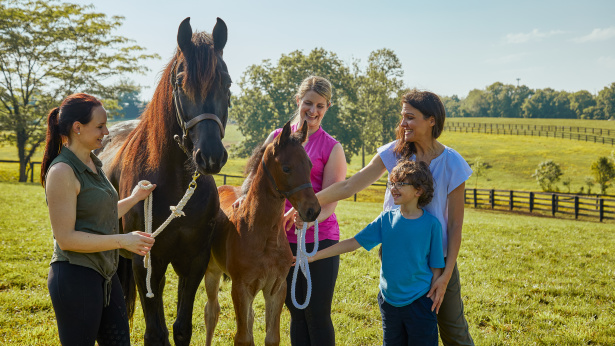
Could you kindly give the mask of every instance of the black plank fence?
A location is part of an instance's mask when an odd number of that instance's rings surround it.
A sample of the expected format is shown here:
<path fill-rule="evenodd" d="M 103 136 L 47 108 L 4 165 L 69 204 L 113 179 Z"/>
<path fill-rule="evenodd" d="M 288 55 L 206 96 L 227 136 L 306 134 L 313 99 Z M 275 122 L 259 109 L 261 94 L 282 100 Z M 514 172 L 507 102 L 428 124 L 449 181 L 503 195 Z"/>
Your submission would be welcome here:
<path fill-rule="evenodd" d="M 498 210 L 519 211 L 533 213 L 551 214 L 556 217 L 573 217 L 578 220 L 580 217 L 593 219 L 597 219 L 601 222 L 607 220 L 615 220 L 615 198 L 603 196 L 587 196 L 568 194 L 544 192 L 515 191 L 511 190 L 480 189 L 466 189 L 464 197 L 465 204 L 473 206 L 475 208 L 487 208 Z"/>
<path fill-rule="evenodd" d="M 445 124 L 444 130 L 456 132 L 477 133 L 515 135 L 549 137 L 566 139 L 597 143 L 615 145 L 615 130 L 611 129 L 593 128 L 569 126 L 541 125 L 517 124 L 504 124 L 484 123 L 462 122 L 450 121 Z"/>

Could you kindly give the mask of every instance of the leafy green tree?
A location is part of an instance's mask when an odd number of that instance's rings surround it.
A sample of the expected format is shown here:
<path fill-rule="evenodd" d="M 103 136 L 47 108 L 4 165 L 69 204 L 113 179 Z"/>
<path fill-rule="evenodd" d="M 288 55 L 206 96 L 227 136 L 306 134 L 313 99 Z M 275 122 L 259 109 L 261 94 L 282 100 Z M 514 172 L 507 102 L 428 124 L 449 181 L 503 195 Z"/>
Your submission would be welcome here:
<path fill-rule="evenodd" d="M 559 92 L 549 88 L 538 89 L 531 98 L 526 99 L 522 107 L 524 117 L 529 118 L 576 118 L 576 114 L 570 109 L 570 101 L 568 97 L 568 93 L 564 91 Z"/>
<path fill-rule="evenodd" d="M 249 66 L 239 80 L 240 96 L 233 99 L 230 116 L 238 125 L 244 139 L 240 144 L 233 146 L 233 154 L 242 157 L 249 156 L 255 147 L 263 142 L 271 131 L 282 126 L 293 117 L 297 108 L 295 93 L 302 80 L 310 75 L 318 75 L 329 79 L 333 86 L 332 104 L 323 119 L 322 126 L 342 144 L 348 161 L 360 149 L 360 126 L 355 116 L 356 88 L 354 78 L 349 69 L 335 53 L 330 52 L 318 47 L 306 55 L 299 51 L 283 54 L 275 65 L 269 60 L 265 60 L 262 64 Z"/>
<path fill-rule="evenodd" d="M 574 93 L 569 94 L 570 107 L 572 111 L 574 111 L 578 119 L 584 119 L 585 110 L 591 107 L 596 106 L 596 101 L 591 93 L 585 90 L 581 90 Z"/>
<path fill-rule="evenodd" d="M 457 95 L 447 96 L 440 97 L 443 103 L 445 108 L 447 118 L 453 118 L 464 117 L 465 115 L 461 109 L 461 101 Z"/>
<path fill-rule="evenodd" d="M 599 92 L 596 99 L 598 107 L 602 109 L 604 117 L 600 119 L 615 119 L 615 82 L 610 85 L 604 88 Z"/>
<path fill-rule="evenodd" d="M 555 188 L 555 183 L 560 180 L 563 173 L 559 165 L 551 160 L 547 160 L 540 163 L 532 176 L 535 177 L 538 183 L 541 187 L 543 191 L 554 191 L 556 187 Z"/>
<path fill-rule="evenodd" d="M 615 164 L 607 157 L 601 157 L 591 165 L 591 170 L 596 182 L 599 184 L 601 190 L 601 194 L 606 194 L 607 190 L 610 186 L 610 182 L 615 178 Z"/>
<path fill-rule="evenodd" d="M 591 194 L 592 187 L 595 185 L 595 181 L 594 178 L 587 176 L 586 176 L 584 181 L 586 186 L 588 187 L 587 192 L 589 194 Z"/>
<path fill-rule="evenodd" d="M 113 35 L 113 31 L 121 25 L 123 17 L 114 16 L 109 18 L 104 14 L 91 11 L 93 7 L 54 1 L 33 0 L 29 1 L 5 1 L 0 7 L 0 129 L 4 133 L 0 140 L 7 141 L 16 146 L 20 163 L 19 181 L 26 181 L 26 165 L 44 140 L 46 115 L 50 108 L 59 105 L 60 100 L 69 94 L 82 91 L 96 95 L 102 99 L 111 98 L 115 86 L 103 83 L 110 77 L 126 73 L 143 72 L 147 69 L 139 64 L 139 60 L 156 56 L 137 53 L 144 49 L 125 37 Z"/>
<path fill-rule="evenodd" d="M 474 89 L 469 92 L 468 96 L 464 99 L 462 103 L 461 110 L 470 117 L 488 117 L 490 109 L 490 103 L 488 98 L 488 94 L 484 91 L 479 89 Z"/>
<path fill-rule="evenodd" d="M 403 72 L 401 63 L 393 51 L 388 49 L 381 49 L 370 53 L 367 67 L 364 73 L 355 70 L 357 85 L 357 104 L 354 114 L 363 126 L 360 126 L 362 166 L 365 167 L 365 153 L 375 152 L 376 148 L 395 139 L 395 130 L 400 120 L 400 100 L 403 93 Z"/>

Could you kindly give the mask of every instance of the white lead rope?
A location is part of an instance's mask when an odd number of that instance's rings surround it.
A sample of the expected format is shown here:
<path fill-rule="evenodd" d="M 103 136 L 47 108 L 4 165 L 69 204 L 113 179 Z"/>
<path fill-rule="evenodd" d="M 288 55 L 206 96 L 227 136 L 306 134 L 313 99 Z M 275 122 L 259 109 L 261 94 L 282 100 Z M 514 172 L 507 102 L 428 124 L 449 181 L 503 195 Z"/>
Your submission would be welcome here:
<path fill-rule="evenodd" d="M 144 206 L 145 232 L 151 234 L 151 237 L 154 238 L 163 231 L 166 227 L 174 218 L 185 215 L 182 211 L 185 205 L 191 197 L 197 187 L 196 180 L 200 175 L 199 173 L 195 172 L 193 179 L 184 195 L 177 206 L 170 206 L 171 213 L 164 223 L 160 225 L 156 231 L 152 233 L 152 213 L 153 195 L 151 194 L 144 200 Z M 144 262 L 144 267 L 147 268 L 147 275 L 146 282 L 147 292 L 146 297 L 150 298 L 154 297 L 151 287 L 151 273 L 152 269 L 151 260 L 151 250 L 145 255 Z M 154 186 L 149 182 L 145 180 L 139 182 L 138 186 L 142 189 L 150 189 Z"/>
<path fill-rule="evenodd" d="M 305 238 L 307 231 L 307 222 L 304 222 L 302 230 L 295 229 L 295 233 L 298 234 L 297 250 L 295 264 L 291 286 L 291 298 L 294 306 L 299 309 L 305 309 L 308 305 L 311 297 L 312 289 L 312 285 L 308 262 L 308 258 L 314 256 L 318 250 L 318 222 L 316 219 L 314 226 L 314 248 L 310 254 L 306 250 Z M 300 269 L 307 280 L 307 289 L 306 298 L 303 304 L 299 305 L 296 299 L 296 288 L 298 272 Z"/>

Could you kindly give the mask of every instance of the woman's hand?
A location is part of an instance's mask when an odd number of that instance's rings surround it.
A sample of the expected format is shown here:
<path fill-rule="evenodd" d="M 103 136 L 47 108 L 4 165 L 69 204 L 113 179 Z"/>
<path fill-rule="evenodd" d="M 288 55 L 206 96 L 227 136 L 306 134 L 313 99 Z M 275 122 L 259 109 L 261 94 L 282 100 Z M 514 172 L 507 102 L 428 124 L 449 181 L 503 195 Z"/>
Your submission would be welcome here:
<path fill-rule="evenodd" d="M 158 185 L 149 183 L 144 185 L 149 186 L 147 187 L 152 186 L 151 188 L 142 188 L 137 185 L 134 187 L 130 197 L 137 201 L 145 200 L 153 191 L 156 187 Z"/>
<path fill-rule="evenodd" d="M 431 298 L 433 302 L 432 311 L 435 310 L 436 314 L 438 313 L 443 300 L 444 295 L 445 295 L 448 284 L 450 277 L 448 279 L 445 275 L 441 275 L 432 283 L 431 288 L 427 295 L 427 297 Z"/>
<path fill-rule="evenodd" d="M 127 234 L 121 234 L 120 240 L 120 244 L 121 248 L 122 248 L 139 255 L 144 256 L 150 251 L 155 241 L 155 239 L 151 237 L 151 234 L 144 232 L 139 231 L 135 231 Z"/>
<path fill-rule="evenodd" d="M 245 195 L 241 195 L 232 205 L 232 209 L 235 210 L 239 208 L 245 198 Z"/>
<path fill-rule="evenodd" d="M 295 215 L 297 214 L 294 208 L 290 208 L 284 215 L 283 219 L 284 229 L 286 232 L 290 230 L 293 226 L 295 222 L 296 217 Z"/>

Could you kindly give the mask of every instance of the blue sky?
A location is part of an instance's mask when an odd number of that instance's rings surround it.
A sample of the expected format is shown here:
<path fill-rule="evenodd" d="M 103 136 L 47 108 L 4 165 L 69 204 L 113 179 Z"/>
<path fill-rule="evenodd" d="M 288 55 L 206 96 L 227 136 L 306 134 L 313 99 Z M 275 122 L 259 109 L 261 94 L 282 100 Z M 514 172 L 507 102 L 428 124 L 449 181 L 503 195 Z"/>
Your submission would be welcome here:
<path fill-rule="evenodd" d="M 524 84 L 531 88 L 550 88 L 569 91 L 587 90 L 594 94 L 615 81 L 615 1 L 522 0 L 512 1 L 391 1 L 385 0 L 363 1 L 280 1 L 220 0 L 216 1 L 186 0 L 65 0 L 82 4 L 93 4 L 96 12 L 125 16 L 124 25 L 115 33 L 133 39 L 151 53 L 158 53 L 162 58 L 145 62 L 151 70 L 146 76 L 130 76 L 139 84 L 150 87 L 143 91 L 142 98 L 149 99 L 163 66 L 170 58 L 175 48 L 177 29 L 184 17 L 190 17 L 193 29 L 211 32 L 218 16 L 225 21 L 229 30 L 229 37 L 224 56 L 232 78 L 237 82 L 247 67 L 267 59 L 275 61 L 283 54 L 296 50 L 307 52 L 318 46 L 333 52 L 349 64 L 354 58 L 365 62 L 370 52 L 383 48 L 392 49 L 402 62 L 405 86 L 430 90 L 444 96 L 457 95 L 464 98 L 471 89 L 482 89 L 497 81 L 509 84 Z M 236 93 L 240 90 L 234 84 L 232 91 Z"/>

